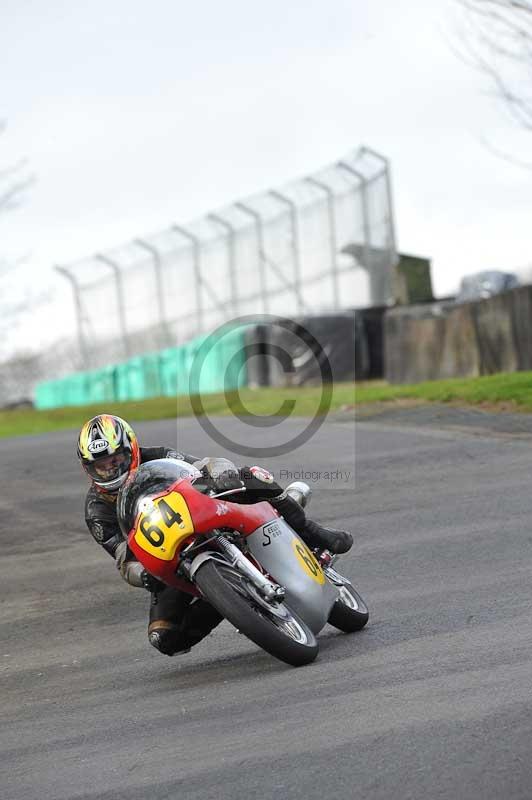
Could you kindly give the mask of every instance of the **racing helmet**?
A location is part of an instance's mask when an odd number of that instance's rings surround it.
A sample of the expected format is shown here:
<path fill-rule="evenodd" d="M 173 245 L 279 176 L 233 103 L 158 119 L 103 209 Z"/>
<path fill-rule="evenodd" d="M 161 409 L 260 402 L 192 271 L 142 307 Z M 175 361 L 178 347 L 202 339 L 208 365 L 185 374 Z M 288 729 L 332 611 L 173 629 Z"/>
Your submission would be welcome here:
<path fill-rule="evenodd" d="M 137 468 L 140 462 L 140 451 L 137 438 L 129 423 L 117 416 L 106 414 L 101 414 L 87 421 L 81 429 L 78 440 L 78 456 L 85 471 L 98 490 L 104 493 L 117 493 L 120 487 L 131 472 Z"/>

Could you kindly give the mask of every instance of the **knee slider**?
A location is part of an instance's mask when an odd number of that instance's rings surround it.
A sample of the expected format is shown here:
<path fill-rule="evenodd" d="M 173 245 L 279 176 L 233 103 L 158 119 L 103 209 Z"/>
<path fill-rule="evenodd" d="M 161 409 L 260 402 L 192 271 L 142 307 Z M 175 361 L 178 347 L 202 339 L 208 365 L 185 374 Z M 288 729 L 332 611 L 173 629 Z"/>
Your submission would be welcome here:
<path fill-rule="evenodd" d="M 168 638 L 169 630 L 155 630 L 148 633 L 148 638 L 151 645 L 161 652 L 167 655 L 171 655 L 170 641 L 169 643 Z"/>
<path fill-rule="evenodd" d="M 148 637 L 150 644 L 162 653 L 169 656 L 175 655 L 179 652 L 187 652 L 189 648 L 183 645 L 179 632 L 175 629 L 164 627 L 156 627 L 148 631 Z"/>

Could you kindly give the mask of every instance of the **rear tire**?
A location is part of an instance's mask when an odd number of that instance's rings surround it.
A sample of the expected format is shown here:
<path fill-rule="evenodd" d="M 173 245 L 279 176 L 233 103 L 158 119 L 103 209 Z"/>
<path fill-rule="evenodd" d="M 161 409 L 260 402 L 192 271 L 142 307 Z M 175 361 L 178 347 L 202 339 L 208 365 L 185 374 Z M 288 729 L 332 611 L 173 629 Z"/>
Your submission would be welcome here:
<path fill-rule="evenodd" d="M 226 565 L 218 561 L 210 560 L 200 566 L 195 575 L 194 580 L 204 596 L 228 621 L 257 645 L 278 659 L 293 666 L 300 666 L 313 662 L 318 653 L 318 644 L 315 636 L 308 626 L 283 602 L 273 606 L 271 612 L 246 592 L 247 581 L 230 564 Z M 274 608 L 278 608 L 278 614 L 274 613 Z"/>
<path fill-rule="evenodd" d="M 369 617 L 369 612 L 363 599 L 350 584 L 336 587 L 340 590 L 340 595 L 333 606 L 328 621 L 331 625 L 344 632 L 349 633 L 355 632 L 360 630 L 367 624 Z"/>

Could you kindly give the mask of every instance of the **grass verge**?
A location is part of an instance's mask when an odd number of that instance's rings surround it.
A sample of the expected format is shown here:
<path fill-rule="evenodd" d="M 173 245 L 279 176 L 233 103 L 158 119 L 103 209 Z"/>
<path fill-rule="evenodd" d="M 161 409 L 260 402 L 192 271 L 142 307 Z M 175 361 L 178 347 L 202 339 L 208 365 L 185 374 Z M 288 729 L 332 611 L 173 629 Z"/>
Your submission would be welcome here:
<path fill-rule="evenodd" d="M 518 372 L 468 379 L 454 379 L 401 386 L 391 386 L 382 381 L 357 384 L 349 383 L 338 383 L 331 388 L 331 412 L 348 406 L 380 403 L 408 401 L 458 404 L 496 410 L 532 412 L 532 372 Z M 64 408 L 46 411 L 18 410 L 0 412 L 0 437 L 42 433 L 50 431 L 80 427 L 85 420 L 103 411 L 117 414 L 133 422 L 189 416 L 193 415 L 192 400 L 186 397 L 173 398 L 156 398 L 147 400 Z M 283 413 L 283 402 L 293 403 L 290 413 L 296 416 L 310 416 L 320 412 L 321 388 L 317 387 L 243 389 L 238 393 L 205 395 L 202 400 L 205 413 L 212 415 L 225 415 L 240 411 L 263 416 Z M 240 397 L 241 407 L 236 404 Z"/>
<path fill-rule="evenodd" d="M 356 403 L 361 405 L 379 402 L 406 400 L 416 400 L 420 402 L 445 403 L 453 403 L 471 406 L 477 406 L 497 411 L 504 410 L 532 412 L 532 372 L 517 372 L 515 373 L 503 373 L 475 378 L 442 380 L 402 386 L 391 386 L 383 382 L 359 383 L 356 388 Z"/>
<path fill-rule="evenodd" d="M 103 412 L 116 414 L 132 422 L 190 416 L 194 413 L 191 399 L 187 397 L 170 398 L 165 397 L 146 400 L 72 407 L 42 411 L 28 409 L 0 411 L 0 437 L 35 434 L 64 429 L 78 428 L 90 417 Z M 202 396 L 202 402 L 205 413 L 212 415 L 227 415 L 233 413 L 248 413 L 264 416 L 284 413 L 282 403 L 294 403 L 285 410 L 296 416 L 310 416 L 320 412 L 321 387 L 304 387 L 300 388 L 264 388 L 259 390 L 243 389 L 238 393 L 234 392 L 226 396 L 222 393 Z M 331 394 L 331 411 L 337 410 L 346 405 L 354 405 L 355 386 L 352 382 L 334 384 Z"/>

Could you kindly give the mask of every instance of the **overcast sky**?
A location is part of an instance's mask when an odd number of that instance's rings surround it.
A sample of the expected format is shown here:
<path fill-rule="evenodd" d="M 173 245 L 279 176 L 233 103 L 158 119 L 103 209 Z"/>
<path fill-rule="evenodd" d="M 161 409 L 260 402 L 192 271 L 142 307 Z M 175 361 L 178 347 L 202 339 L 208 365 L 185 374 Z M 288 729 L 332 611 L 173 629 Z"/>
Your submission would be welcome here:
<path fill-rule="evenodd" d="M 104 0 L 2 0 L 0 14 L 0 115 L 10 122 L 0 142 L 0 168 L 24 154 L 39 178 L 24 208 L 0 219 L 0 249 L 16 255 L 32 251 L 31 261 L 19 276 L 53 286 L 52 264 L 77 259 L 177 221 L 187 221 L 216 206 L 315 170 L 363 143 L 391 159 L 399 250 L 432 257 L 434 286 L 438 295 L 453 291 L 464 273 L 490 268 L 515 269 L 532 264 L 532 173 L 492 156 L 481 140 L 532 161 L 532 137 L 517 130 L 491 92 L 485 78 L 458 60 L 450 45 L 461 17 L 453 0 L 224 0 Z"/>

